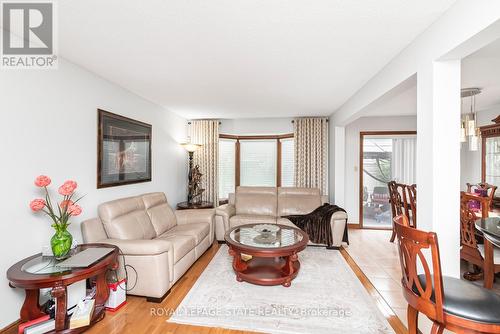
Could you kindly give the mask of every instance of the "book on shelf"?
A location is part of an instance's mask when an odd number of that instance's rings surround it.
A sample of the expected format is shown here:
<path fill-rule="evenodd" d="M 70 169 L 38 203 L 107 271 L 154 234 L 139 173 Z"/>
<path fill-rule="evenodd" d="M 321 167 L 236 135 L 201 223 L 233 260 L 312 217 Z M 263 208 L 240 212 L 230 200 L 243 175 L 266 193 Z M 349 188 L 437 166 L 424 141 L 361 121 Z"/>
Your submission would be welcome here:
<path fill-rule="evenodd" d="M 35 325 L 42 322 L 46 321 L 50 319 L 50 317 L 49 315 L 45 315 L 38 318 L 19 324 L 18 329 L 18 334 L 23 334 L 25 329 L 28 327 Z"/>
<path fill-rule="evenodd" d="M 24 334 L 41 334 L 49 332 L 55 330 L 55 319 L 50 319 L 43 321 L 33 325 L 25 328 L 24 330 Z"/>
<path fill-rule="evenodd" d="M 69 324 L 69 328 L 72 329 L 81 327 L 89 325 L 93 314 L 95 303 L 95 299 L 87 299 L 79 302 L 76 308 L 70 318 Z"/>

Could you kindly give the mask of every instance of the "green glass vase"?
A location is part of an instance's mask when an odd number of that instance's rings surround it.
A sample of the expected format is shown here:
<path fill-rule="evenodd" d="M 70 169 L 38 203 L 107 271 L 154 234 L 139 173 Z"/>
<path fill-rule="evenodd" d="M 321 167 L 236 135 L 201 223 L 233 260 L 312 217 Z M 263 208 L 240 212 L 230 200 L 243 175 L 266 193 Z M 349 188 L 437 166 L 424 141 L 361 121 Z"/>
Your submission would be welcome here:
<path fill-rule="evenodd" d="M 56 231 L 56 233 L 52 236 L 51 241 L 51 246 L 54 257 L 58 260 L 66 258 L 71 248 L 73 237 L 66 229 L 61 231 Z"/>

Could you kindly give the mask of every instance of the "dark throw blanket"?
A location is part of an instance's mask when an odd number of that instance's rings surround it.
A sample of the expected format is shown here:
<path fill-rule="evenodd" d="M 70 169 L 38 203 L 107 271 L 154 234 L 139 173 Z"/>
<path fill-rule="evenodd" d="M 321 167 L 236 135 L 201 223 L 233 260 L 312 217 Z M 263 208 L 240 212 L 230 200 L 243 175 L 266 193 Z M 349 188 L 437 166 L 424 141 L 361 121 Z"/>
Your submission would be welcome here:
<path fill-rule="evenodd" d="M 325 203 L 310 213 L 303 215 L 292 215 L 282 217 L 288 219 L 299 228 L 307 233 L 312 242 L 321 244 L 325 244 L 329 247 L 332 247 L 333 243 L 331 226 L 330 222 L 332 215 L 336 212 L 341 211 L 346 212 L 343 208 Z M 347 223 L 343 237 L 343 242 L 348 243 L 348 234 Z"/>

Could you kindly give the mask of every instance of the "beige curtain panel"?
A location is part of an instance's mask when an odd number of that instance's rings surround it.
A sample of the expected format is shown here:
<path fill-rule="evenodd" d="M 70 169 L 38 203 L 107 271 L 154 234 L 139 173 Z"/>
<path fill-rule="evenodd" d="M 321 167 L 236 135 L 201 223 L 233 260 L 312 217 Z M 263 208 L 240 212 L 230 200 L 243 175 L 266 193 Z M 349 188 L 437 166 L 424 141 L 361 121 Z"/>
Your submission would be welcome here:
<path fill-rule="evenodd" d="M 294 122 L 295 154 L 295 173 L 294 178 L 296 187 L 319 188 L 323 195 L 328 195 L 328 124 L 326 118 L 296 118 Z"/>
<path fill-rule="evenodd" d="M 192 143 L 199 144 L 203 146 L 196 151 L 195 151 L 193 159 L 194 165 L 199 165 L 202 175 L 202 188 L 206 190 L 202 195 L 202 200 L 213 202 L 215 206 L 218 206 L 218 151 L 219 129 L 219 120 L 193 120 L 189 127 L 189 133 Z"/>

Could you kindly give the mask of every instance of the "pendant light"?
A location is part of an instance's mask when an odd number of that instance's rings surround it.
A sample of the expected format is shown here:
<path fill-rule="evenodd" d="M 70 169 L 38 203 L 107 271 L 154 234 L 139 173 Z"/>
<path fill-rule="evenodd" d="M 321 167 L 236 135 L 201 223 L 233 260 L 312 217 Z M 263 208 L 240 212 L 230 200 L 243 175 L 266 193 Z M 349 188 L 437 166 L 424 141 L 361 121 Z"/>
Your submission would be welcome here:
<path fill-rule="evenodd" d="M 479 129 L 477 125 L 477 116 L 476 107 L 475 96 L 481 93 L 481 88 L 465 88 L 461 90 L 462 105 L 463 107 L 463 98 L 470 98 L 470 112 L 465 114 L 465 115 L 461 120 L 461 124 L 460 141 L 464 142 L 468 141 L 468 147 L 470 151 L 477 151 L 479 147 L 479 141 L 480 133 Z"/>

